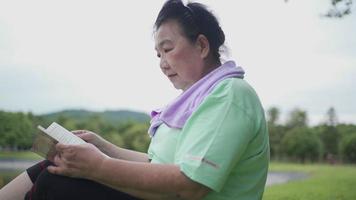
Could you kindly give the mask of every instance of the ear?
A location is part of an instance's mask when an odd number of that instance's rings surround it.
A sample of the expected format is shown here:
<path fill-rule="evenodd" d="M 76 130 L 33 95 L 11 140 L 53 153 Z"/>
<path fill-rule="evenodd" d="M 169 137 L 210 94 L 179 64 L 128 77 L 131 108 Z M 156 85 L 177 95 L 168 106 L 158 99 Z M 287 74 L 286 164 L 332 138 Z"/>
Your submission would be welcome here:
<path fill-rule="evenodd" d="M 208 40 L 207 37 L 202 34 L 201 34 L 197 37 L 196 44 L 200 51 L 201 56 L 203 59 L 208 57 L 210 50 L 210 45 Z"/>

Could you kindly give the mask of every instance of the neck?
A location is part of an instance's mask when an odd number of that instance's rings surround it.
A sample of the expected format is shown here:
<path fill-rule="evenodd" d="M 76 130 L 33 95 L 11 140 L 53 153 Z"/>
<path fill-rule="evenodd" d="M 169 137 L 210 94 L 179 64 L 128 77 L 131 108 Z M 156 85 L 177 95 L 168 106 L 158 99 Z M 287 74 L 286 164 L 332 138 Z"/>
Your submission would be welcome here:
<path fill-rule="evenodd" d="M 204 69 L 202 72 L 202 73 L 200 77 L 197 81 L 204 77 L 204 76 L 208 74 L 212 71 L 219 67 L 220 65 L 221 67 L 221 62 L 219 61 L 216 61 L 212 62 L 205 62 Z M 182 89 L 183 92 L 187 90 L 191 85 L 187 86 L 187 87 Z"/>
<path fill-rule="evenodd" d="M 211 60 L 209 61 L 208 59 L 205 65 L 205 70 L 203 72 L 201 77 L 203 77 L 208 74 L 212 71 L 219 67 L 220 65 L 221 67 L 221 63 L 219 59 L 218 61 L 213 60 L 215 61 Z"/>

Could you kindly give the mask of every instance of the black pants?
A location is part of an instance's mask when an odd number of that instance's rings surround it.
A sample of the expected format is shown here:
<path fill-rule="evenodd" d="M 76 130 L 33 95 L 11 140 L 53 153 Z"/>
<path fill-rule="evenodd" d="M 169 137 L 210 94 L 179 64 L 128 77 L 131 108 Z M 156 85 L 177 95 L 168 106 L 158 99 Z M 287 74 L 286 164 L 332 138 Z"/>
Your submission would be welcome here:
<path fill-rule="evenodd" d="M 103 185 L 99 183 L 84 179 L 79 179 L 56 175 L 49 173 L 46 167 L 53 164 L 49 161 L 45 160 L 27 169 L 27 172 L 30 178 L 33 183 L 33 186 L 29 192 L 25 195 L 25 200 L 92 200 L 122 200 L 120 199 L 129 200 L 137 200 L 139 199 L 127 194 Z"/>

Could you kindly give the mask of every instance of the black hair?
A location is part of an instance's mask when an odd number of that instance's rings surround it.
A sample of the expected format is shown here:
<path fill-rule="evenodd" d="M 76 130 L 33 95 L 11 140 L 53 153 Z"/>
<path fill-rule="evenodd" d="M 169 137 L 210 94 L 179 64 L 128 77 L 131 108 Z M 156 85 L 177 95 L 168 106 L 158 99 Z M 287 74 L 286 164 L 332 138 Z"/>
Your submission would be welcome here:
<path fill-rule="evenodd" d="M 168 0 L 164 4 L 159 13 L 155 22 L 155 30 L 158 30 L 161 25 L 168 20 L 176 20 L 180 24 L 185 35 L 191 42 L 195 42 L 200 33 L 203 35 L 209 40 L 210 49 L 214 58 L 218 61 L 220 60 L 220 53 L 219 48 L 224 44 L 225 40 L 225 34 L 221 28 L 217 19 L 212 12 L 208 10 L 206 6 L 200 3 L 189 3 L 185 6 L 181 0 Z"/>

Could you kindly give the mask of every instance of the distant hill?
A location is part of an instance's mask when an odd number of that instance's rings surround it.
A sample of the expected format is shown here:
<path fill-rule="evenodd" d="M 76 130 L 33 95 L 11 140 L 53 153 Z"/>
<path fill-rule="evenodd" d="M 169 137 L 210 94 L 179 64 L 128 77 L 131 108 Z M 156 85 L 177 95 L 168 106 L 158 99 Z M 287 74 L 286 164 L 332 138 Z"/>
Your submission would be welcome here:
<path fill-rule="evenodd" d="M 60 117 L 64 117 L 73 119 L 76 121 L 85 121 L 93 117 L 99 117 L 103 120 L 112 124 L 115 124 L 128 121 L 147 122 L 149 122 L 150 118 L 148 114 L 142 112 L 138 112 L 126 110 L 110 111 L 111 110 L 101 112 L 97 112 L 86 110 L 81 110 L 72 109 L 70 110 L 65 110 L 57 112 L 41 115 L 41 117 L 42 117 L 49 121 L 54 121 L 58 119 Z"/>

